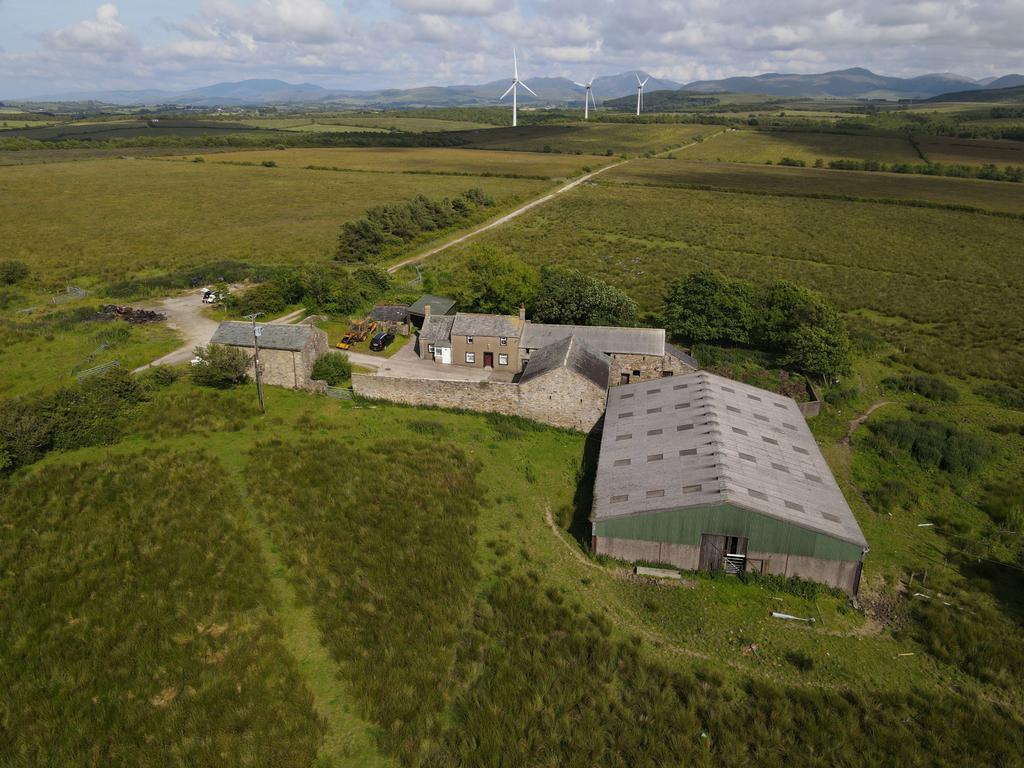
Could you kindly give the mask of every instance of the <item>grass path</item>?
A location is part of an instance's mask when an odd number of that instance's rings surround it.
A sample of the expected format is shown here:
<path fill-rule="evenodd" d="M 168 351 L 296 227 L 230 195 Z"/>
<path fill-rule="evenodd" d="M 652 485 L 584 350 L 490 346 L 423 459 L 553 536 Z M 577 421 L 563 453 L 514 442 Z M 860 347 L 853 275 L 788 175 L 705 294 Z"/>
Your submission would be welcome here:
<path fill-rule="evenodd" d="M 860 426 L 877 410 L 883 406 L 891 404 L 891 401 L 881 400 L 871 405 L 864 413 L 849 422 L 847 432 L 840 442 L 844 445 L 849 445 L 851 441 L 854 432 Z"/>
<path fill-rule="evenodd" d="M 284 632 L 283 644 L 295 660 L 300 674 L 313 697 L 315 710 L 326 723 L 326 732 L 318 752 L 317 764 L 337 768 L 393 768 L 395 763 L 378 753 L 371 731 L 373 726 L 352 711 L 347 693 L 342 683 L 340 670 L 327 651 L 316 623 L 312 606 L 301 604 L 295 591 L 288 579 L 288 570 L 264 525 L 250 517 L 247 522 L 260 547 L 270 575 L 271 585 L 277 602 L 276 611 Z"/>

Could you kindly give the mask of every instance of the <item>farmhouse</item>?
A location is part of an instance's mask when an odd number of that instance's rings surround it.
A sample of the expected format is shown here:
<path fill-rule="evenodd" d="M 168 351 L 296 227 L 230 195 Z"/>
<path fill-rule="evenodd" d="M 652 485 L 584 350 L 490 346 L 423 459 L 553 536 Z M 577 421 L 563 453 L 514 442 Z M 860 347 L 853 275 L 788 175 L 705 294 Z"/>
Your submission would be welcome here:
<path fill-rule="evenodd" d="M 592 531 L 594 552 L 625 559 L 665 562 L 687 570 L 753 571 L 815 580 L 857 594 L 867 543 L 794 400 L 702 371 L 655 382 L 633 383 L 609 389 L 594 496 Z"/>
<path fill-rule="evenodd" d="M 262 326 L 259 341 L 259 352 L 262 377 L 264 384 L 300 389 L 315 389 L 312 379 L 312 369 L 317 358 L 328 351 L 327 333 L 320 329 L 309 325 L 266 324 Z M 252 325 L 246 322 L 226 321 L 221 323 L 209 343 L 240 348 L 250 352 L 254 346 Z M 254 376 L 253 361 L 250 356 L 249 374 Z"/>
<path fill-rule="evenodd" d="M 610 359 L 607 386 L 686 373 L 698 369 L 698 363 L 683 351 L 667 343 L 664 329 L 565 325 L 533 323 L 526 320 L 525 308 L 521 308 L 518 316 L 460 313 L 451 316 L 435 317 L 427 307 L 418 349 L 420 357 L 444 364 L 462 365 L 516 374 L 526 369 L 528 363 L 535 354 L 553 344 L 574 337 Z"/>

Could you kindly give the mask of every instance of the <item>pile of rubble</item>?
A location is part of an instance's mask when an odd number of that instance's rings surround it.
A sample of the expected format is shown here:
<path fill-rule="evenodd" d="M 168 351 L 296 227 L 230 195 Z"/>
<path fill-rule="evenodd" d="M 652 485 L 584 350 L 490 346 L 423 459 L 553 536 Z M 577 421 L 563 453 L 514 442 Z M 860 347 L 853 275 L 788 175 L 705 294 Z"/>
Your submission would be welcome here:
<path fill-rule="evenodd" d="M 155 322 L 161 322 L 166 320 L 166 316 L 162 313 L 150 310 L 140 309 L 134 308 L 130 306 L 110 305 L 103 305 L 101 315 L 111 319 L 119 317 L 129 323 L 134 324 L 141 324 Z"/>

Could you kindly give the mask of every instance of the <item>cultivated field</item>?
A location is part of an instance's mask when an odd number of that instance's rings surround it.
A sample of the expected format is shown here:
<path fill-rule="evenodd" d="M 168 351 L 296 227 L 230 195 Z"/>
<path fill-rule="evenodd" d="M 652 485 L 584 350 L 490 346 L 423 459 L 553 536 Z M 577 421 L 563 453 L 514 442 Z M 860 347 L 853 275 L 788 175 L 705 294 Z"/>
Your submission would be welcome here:
<path fill-rule="evenodd" d="M 954 206 L 969 206 L 985 210 L 1024 214 L 1024 185 L 971 179 L 958 179 L 918 175 L 722 163 L 693 162 L 688 152 L 679 154 L 681 159 L 639 159 L 615 168 L 600 177 L 601 183 L 612 182 L 657 186 L 704 187 L 778 195 L 847 197 L 872 200 L 915 201 Z"/>
<path fill-rule="evenodd" d="M 0 170 L 0 241 L 8 243 L 5 256 L 29 263 L 38 281 L 90 278 L 104 282 L 116 282 L 133 275 L 157 273 L 227 259 L 258 263 L 300 263 L 331 257 L 341 223 L 358 218 L 371 206 L 408 199 L 418 194 L 437 197 L 458 195 L 470 187 L 479 187 L 496 198 L 500 207 L 536 195 L 551 184 L 534 180 L 367 173 L 326 173 L 287 168 L 245 167 L 214 163 L 171 162 L 152 160 L 109 160 L 9 167 Z"/>
<path fill-rule="evenodd" d="M 885 162 L 919 163 L 923 161 L 906 138 L 780 131 L 770 132 L 732 130 L 686 151 L 686 159 L 754 163 L 778 163 L 784 158 L 802 160 L 809 165 L 820 159 L 824 161 L 843 159 L 871 160 Z"/>
<path fill-rule="evenodd" d="M 596 158 L 538 153 L 517 153 L 450 148 L 358 148 L 314 149 L 298 148 L 285 150 L 267 150 L 219 153 L 205 158 L 212 162 L 245 162 L 259 164 L 268 159 L 285 168 L 305 168 L 312 166 L 345 170 L 375 171 L 397 173 L 427 173 L 469 175 L 509 175 L 554 178 L 564 178 L 582 173 L 585 167 L 598 167 L 606 162 Z"/>
<path fill-rule="evenodd" d="M 376 117 L 372 116 L 341 116 L 333 118 L 325 118 L 318 121 L 326 124 L 335 123 L 367 129 L 374 128 L 418 133 L 432 132 L 458 131 L 490 128 L 488 124 L 469 121 L 437 119 L 426 117 L 408 117 L 393 114 Z"/>
<path fill-rule="evenodd" d="M 1001 140 L 979 140 L 929 136 L 918 139 L 922 150 L 931 162 L 977 165 L 994 164 L 998 166 L 1012 165 L 1024 167 L 1024 142 Z"/>
<path fill-rule="evenodd" d="M 272 118 L 244 119 L 239 121 L 241 124 L 257 128 L 295 132 L 374 132 L 378 129 L 369 126 L 361 127 L 356 125 L 338 124 L 333 122 L 301 118 Z"/>
<path fill-rule="evenodd" d="M 440 268 L 477 248 L 492 244 L 535 265 L 555 263 L 583 269 L 627 290 L 645 309 L 658 309 L 667 282 L 702 266 L 761 281 L 782 277 L 821 291 L 846 310 L 866 307 L 896 319 L 907 346 L 921 360 L 947 368 L 1010 378 L 1024 376 L 1024 351 L 1016 341 L 1024 331 L 1024 316 L 1015 297 L 1024 287 L 1024 275 L 1019 268 L 1020 241 L 1024 234 L 1024 221 L 978 214 L 871 203 L 778 197 L 622 185 L 599 180 L 441 257 Z"/>
<path fill-rule="evenodd" d="M 551 150 L 564 153 L 579 152 L 590 155 L 621 154 L 631 155 L 665 151 L 690 143 L 698 136 L 708 136 L 719 130 L 716 126 L 698 125 L 593 123 L 588 125 L 546 125 L 498 128 L 476 131 L 459 132 L 459 136 L 476 148 L 539 151 Z"/>

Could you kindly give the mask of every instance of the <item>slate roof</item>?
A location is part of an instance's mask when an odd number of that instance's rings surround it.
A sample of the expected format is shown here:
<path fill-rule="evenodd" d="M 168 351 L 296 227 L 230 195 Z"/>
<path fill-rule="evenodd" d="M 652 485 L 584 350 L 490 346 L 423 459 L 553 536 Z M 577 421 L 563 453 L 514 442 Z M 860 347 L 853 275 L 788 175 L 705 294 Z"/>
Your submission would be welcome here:
<path fill-rule="evenodd" d="M 455 304 L 455 300 L 447 297 L 443 297 L 426 294 L 409 307 L 409 315 L 424 316 L 427 304 L 431 306 L 431 315 L 444 315 L 451 311 Z"/>
<path fill-rule="evenodd" d="M 700 364 L 696 359 L 678 347 L 669 343 L 665 343 L 665 349 L 666 353 L 671 355 L 681 361 L 686 365 L 696 370 L 700 369 Z"/>
<path fill-rule="evenodd" d="M 609 391 L 595 491 L 594 518 L 599 519 L 728 503 L 866 548 L 866 540 L 794 400 L 702 371 L 694 373 L 615 387 Z"/>
<path fill-rule="evenodd" d="M 421 342 L 426 342 L 430 344 L 437 344 L 441 343 L 450 344 L 452 330 L 452 326 L 455 320 L 455 316 L 451 315 L 432 315 L 426 319 L 419 333 L 419 338 Z"/>
<path fill-rule="evenodd" d="M 605 354 L 631 354 L 663 356 L 665 352 L 665 329 L 543 324 L 529 322 L 523 332 L 520 347 L 524 349 L 535 350 L 545 347 L 556 341 L 575 335 Z"/>
<path fill-rule="evenodd" d="M 608 357 L 577 336 L 570 336 L 553 343 L 536 352 L 530 359 L 520 379 L 520 383 L 525 383 L 563 367 L 568 369 L 589 380 L 603 389 L 608 386 L 610 365 L 610 361 Z"/>
<path fill-rule="evenodd" d="M 259 343 L 260 349 L 274 349 L 290 351 L 302 351 L 311 339 L 312 330 L 309 325 L 263 324 Z M 231 346 L 253 348 L 253 330 L 250 322 L 232 321 L 224 321 L 219 325 L 209 343 Z"/>
<path fill-rule="evenodd" d="M 498 337 L 519 338 L 523 329 L 523 321 L 516 316 L 464 313 L 456 313 L 452 331 L 452 336 Z"/>
<path fill-rule="evenodd" d="M 402 323 L 407 321 L 409 316 L 409 307 L 405 305 L 378 305 L 373 308 L 370 313 L 370 318 L 378 322 L 389 322 Z"/>

